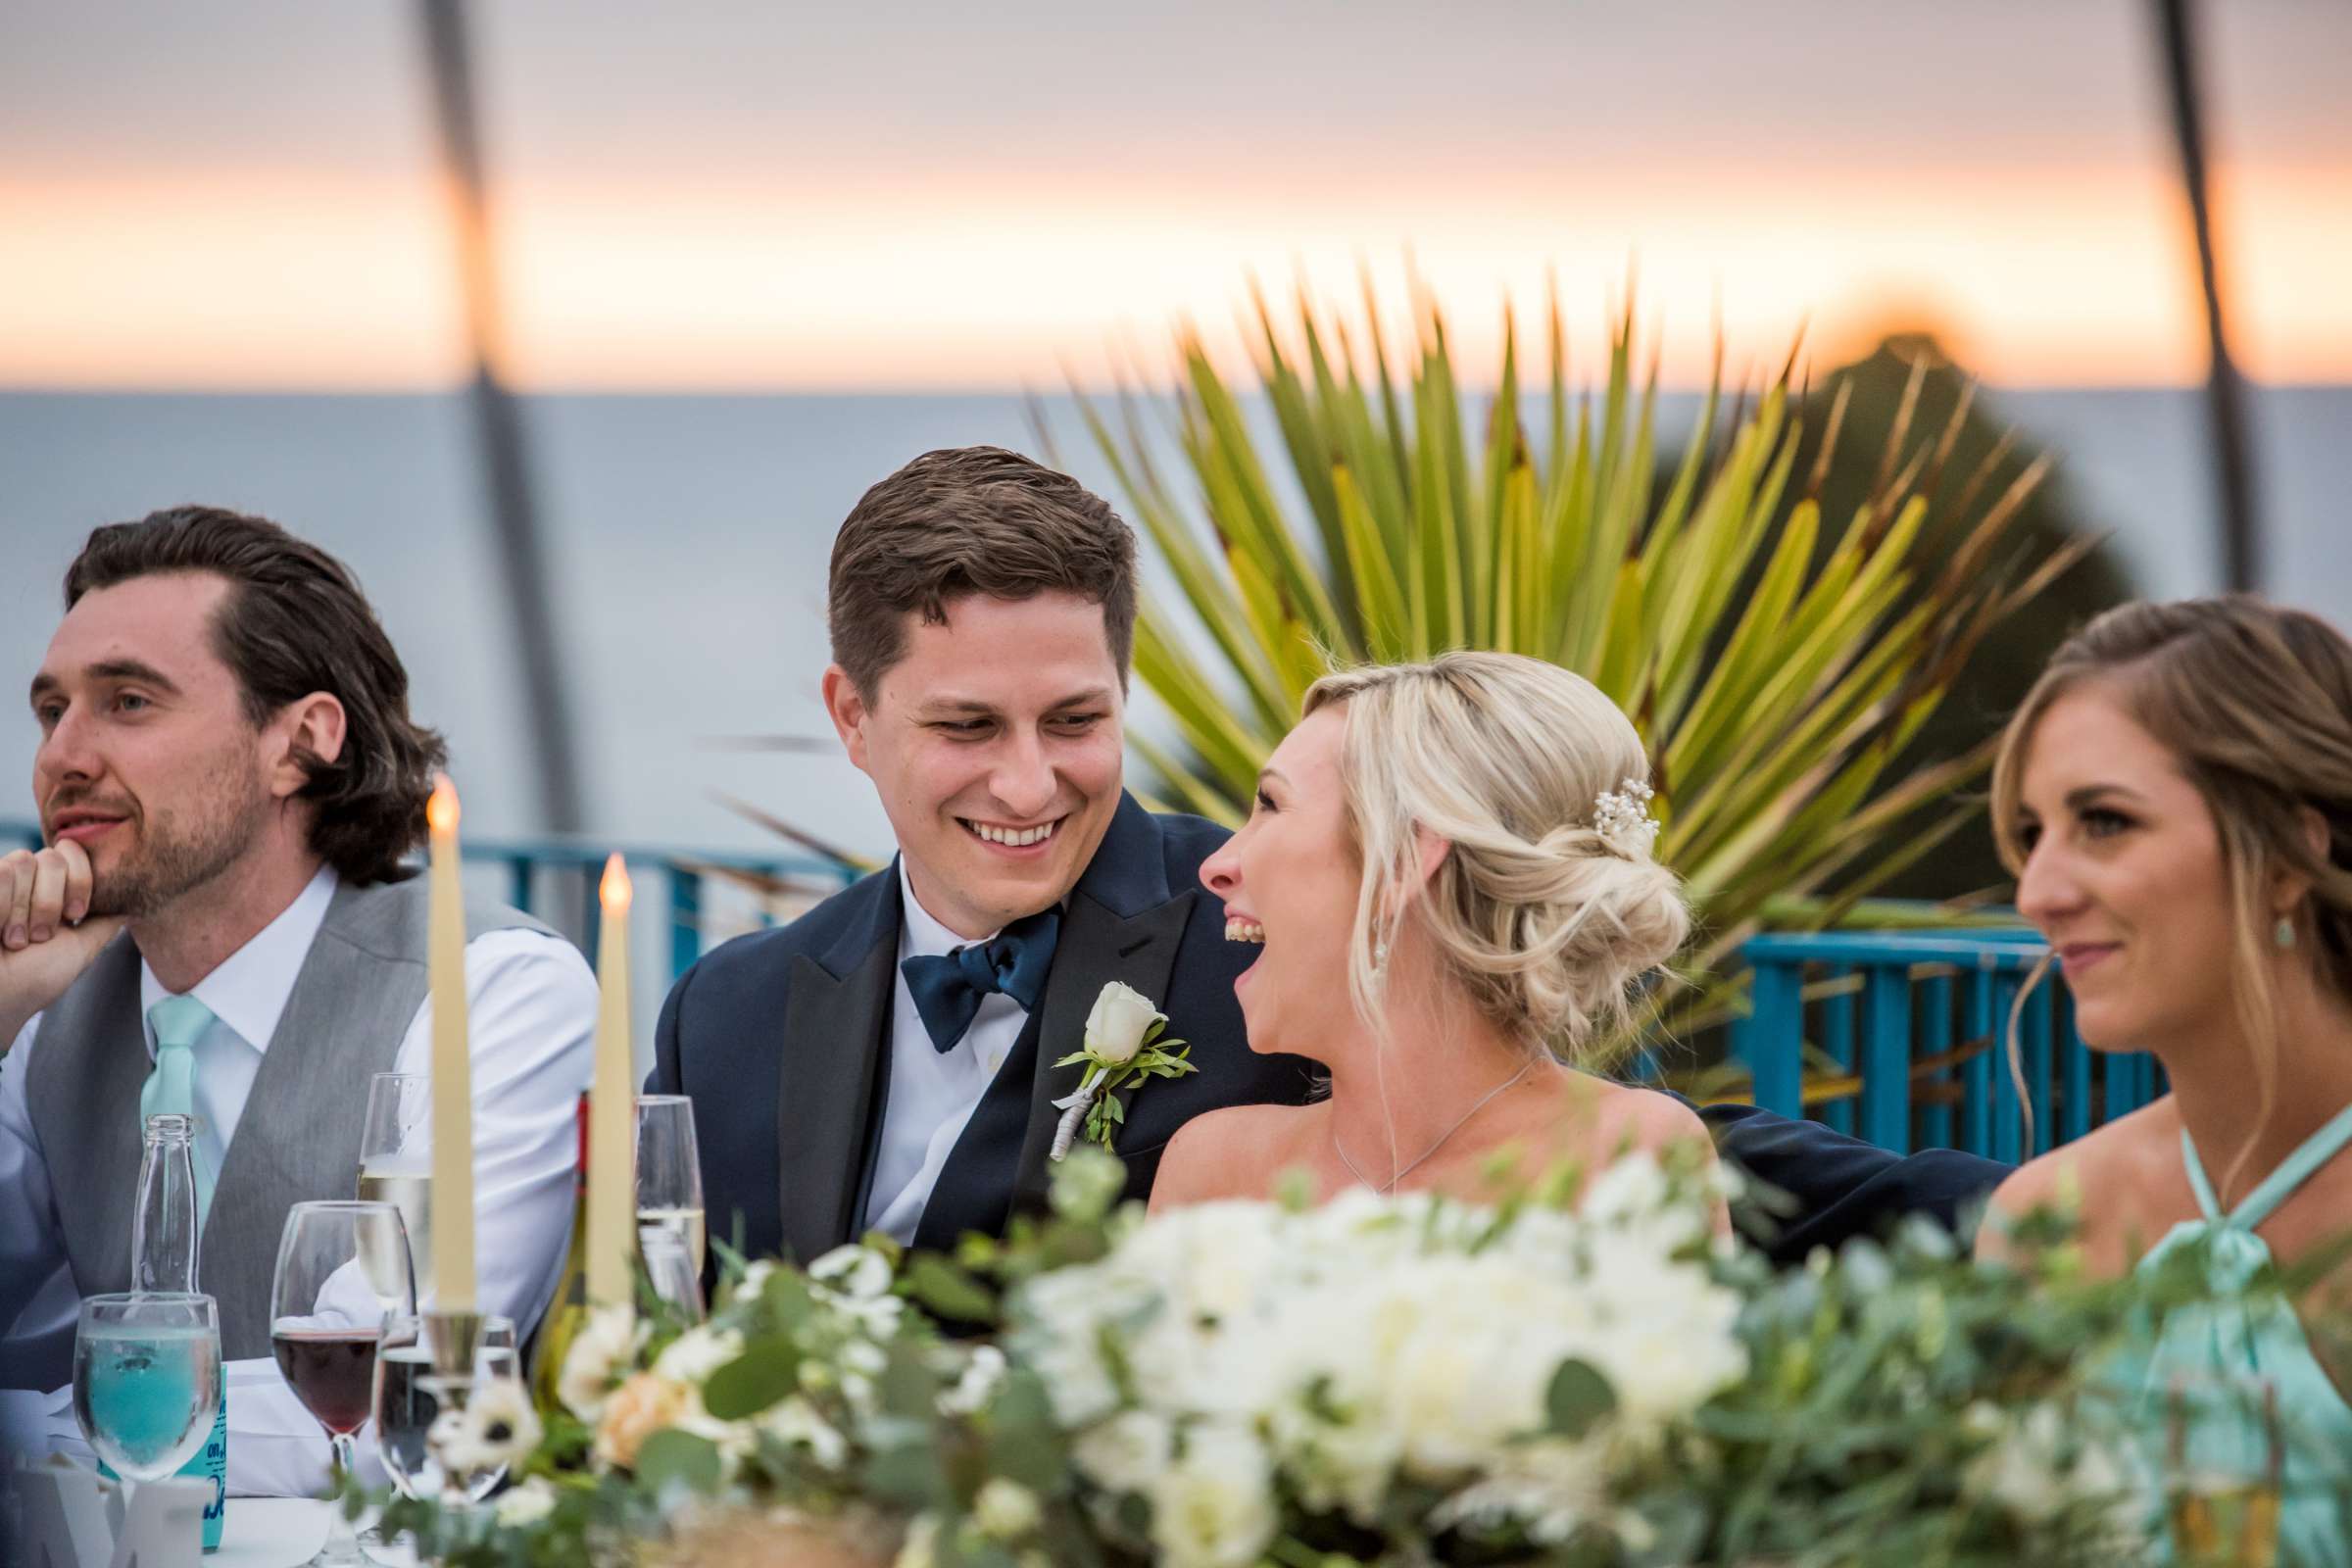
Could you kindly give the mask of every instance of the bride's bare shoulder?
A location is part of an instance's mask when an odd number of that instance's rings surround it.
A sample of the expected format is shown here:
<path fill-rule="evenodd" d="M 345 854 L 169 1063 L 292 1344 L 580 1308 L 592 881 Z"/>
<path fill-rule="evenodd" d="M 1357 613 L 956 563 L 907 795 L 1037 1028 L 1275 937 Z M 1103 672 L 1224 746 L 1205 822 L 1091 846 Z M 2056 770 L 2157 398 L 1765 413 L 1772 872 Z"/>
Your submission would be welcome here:
<path fill-rule="evenodd" d="M 1298 1142 L 1301 1122 L 1314 1113 L 1315 1107 L 1259 1104 L 1231 1106 L 1209 1111 L 1185 1123 L 1163 1149 L 1152 1191 L 1151 1207 L 1154 1212 L 1180 1204 L 1236 1197 L 1266 1198 L 1269 1178 L 1286 1163 L 1285 1154 Z"/>
<path fill-rule="evenodd" d="M 1656 1152 L 1681 1142 L 1711 1148 L 1709 1131 L 1694 1110 L 1672 1096 L 1642 1087 L 1615 1083 L 1582 1072 L 1571 1072 L 1569 1130 L 1589 1147 L 1608 1155 L 1633 1150 Z"/>

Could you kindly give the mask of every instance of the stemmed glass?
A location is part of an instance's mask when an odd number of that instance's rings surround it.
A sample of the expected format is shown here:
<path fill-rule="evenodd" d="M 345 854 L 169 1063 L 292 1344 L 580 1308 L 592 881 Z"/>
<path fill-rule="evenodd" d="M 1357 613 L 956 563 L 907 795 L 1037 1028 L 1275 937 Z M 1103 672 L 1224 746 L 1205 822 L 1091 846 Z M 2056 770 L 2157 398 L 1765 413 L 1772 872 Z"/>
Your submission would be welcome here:
<path fill-rule="evenodd" d="M 363 1200 L 388 1201 L 399 1207 L 411 1250 L 418 1298 L 432 1296 L 430 1221 L 431 1208 L 430 1074 L 383 1072 L 371 1076 L 362 1134 L 356 1197 Z"/>
<path fill-rule="evenodd" d="M 655 1231 L 678 1236 L 689 1256 L 698 1280 L 706 1261 L 705 1203 L 691 1100 L 683 1096 L 645 1096 L 637 1098 L 636 1198 L 641 1249 Z"/>
<path fill-rule="evenodd" d="M 352 1470 L 354 1436 L 369 1417 L 377 1353 L 389 1318 L 415 1314 L 416 1293 L 408 1241 L 399 1212 L 391 1203 L 368 1201 L 313 1201 L 294 1204 L 282 1230 L 272 1285 L 271 1337 L 274 1357 L 289 1386 L 330 1438 L 336 1493 Z M 328 1538 L 307 1568 L 368 1563 L 340 1507 L 331 1511 Z"/>
<path fill-rule="evenodd" d="M 2183 1375 L 2175 1378 L 2167 1392 L 2166 1499 L 2168 1524 L 2175 1559 L 2182 1568 L 2263 1568 L 2278 1560 L 2284 1448 L 2276 1387 L 2258 1375 Z"/>
<path fill-rule="evenodd" d="M 449 1498 L 450 1484 L 427 1437 L 450 1390 L 437 1371 L 432 1348 L 421 1318 L 410 1316 L 389 1321 L 378 1356 L 372 1406 L 381 1457 L 396 1489 L 405 1496 Z M 473 1358 L 473 1381 L 520 1380 L 520 1365 L 514 1325 L 509 1317 L 484 1316 Z M 463 1493 L 467 1501 L 478 1502 L 494 1490 L 507 1473 L 503 1466 L 466 1476 Z"/>
<path fill-rule="evenodd" d="M 174 1475 L 211 1436 L 221 1396 L 221 1361 L 216 1302 L 201 1293 L 157 1293 L 89 1296 L 79 1303 L 72 1393 L 75 1416 L 94 1452 L 126 1481 L 142 1484 Z"/>

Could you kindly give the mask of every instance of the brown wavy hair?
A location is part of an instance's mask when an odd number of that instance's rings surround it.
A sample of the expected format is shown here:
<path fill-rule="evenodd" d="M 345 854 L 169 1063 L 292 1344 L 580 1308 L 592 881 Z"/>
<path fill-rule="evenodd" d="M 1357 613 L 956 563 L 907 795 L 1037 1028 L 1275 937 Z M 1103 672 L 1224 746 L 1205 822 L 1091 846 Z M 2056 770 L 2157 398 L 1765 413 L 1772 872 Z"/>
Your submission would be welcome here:
<path fill-rule="evenodd" d="M 442 736 L 411 719 L 406 669 L 351 571 L 334 557 L 267 519 L 218 508 L 184 505 L 95 529 L 64 579 L 68 611 L 88 593 L 148 575 L 209 572 L 231 584 L 212 626 L 213 649 L 235 675 L 249 722 L 261 726 L 289 704 L 317 691 L 332 695 L 343 705 L 347 725 L 344 746 L 332 762 L 306 752 L 298 757 L 309 777 L 298 797 L 314 804 L 311 847 L 346 880 L 363 884 L 393 879 L 401 860 L 425 835 L 424 804 L 447 750 Z"/>
<path fill-rule="evenodd" d="M 1109 650 L 1124 685 L 1128 673 L 1137 610 L 1135 534 L 1107 503 L 1068 476 L 1008 450 L 984 446 L 927 452 L 866 491 L 837 533 L 829 567 L 828 617 L 833 659 L 869 703 L 882 677 L 906 653 L 906 616 L 912 611 L 928 624 L 944 624 L 948 600 L 974 593 L 1016 602 L 1050 590 L 1072 593 L 1102 606 Z"/>
<path fill-rule="evenodd" d="M 2115 697 L 2127 714 L 2167 749 L 2203 798 L 2216 826 L 2235 917 L 2230 969 L 2233 1004 L 2248 1041 L 2264 1121 L 2277 1103 L 2276 1002 L 2267 965 L 2276 922 L 2266 894 L 2280 871 L 2301 879 L 2310 890 L 2289 916 L 2296 947 L 2309 954 L 2322 984 L 2339 997 L 2352 997 L 2352 641 L 2317 616 L 2241 595 L 2169 603 L 2132 602 L 2099 615 L 2060 648 L 2003 733 L 1992 780 L 1992 826 L 2001 857 L 2014 874 L 2026 863 L 2019 815 L 2023 769 L 2037 724 L 2059 697 L 2094 681 Z M 2315 850 L 2309 824 L 2316 818 L 2326 826 L 2326 851 Z"/>

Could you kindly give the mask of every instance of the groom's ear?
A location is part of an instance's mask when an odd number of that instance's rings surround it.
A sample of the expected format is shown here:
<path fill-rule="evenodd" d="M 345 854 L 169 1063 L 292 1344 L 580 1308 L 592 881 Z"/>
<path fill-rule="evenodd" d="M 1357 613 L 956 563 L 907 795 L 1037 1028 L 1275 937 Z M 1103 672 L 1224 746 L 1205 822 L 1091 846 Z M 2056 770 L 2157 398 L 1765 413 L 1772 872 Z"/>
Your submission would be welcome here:
<path fill-rule="evenodd" d="M 865 724 L 870 714 L 864 698 L 854 681 L 840 665 L 832 664 L 827 667 L 821 679 L 821 693 L 825 708 L 853 763 L 862 771 L 867 769 Z"/>

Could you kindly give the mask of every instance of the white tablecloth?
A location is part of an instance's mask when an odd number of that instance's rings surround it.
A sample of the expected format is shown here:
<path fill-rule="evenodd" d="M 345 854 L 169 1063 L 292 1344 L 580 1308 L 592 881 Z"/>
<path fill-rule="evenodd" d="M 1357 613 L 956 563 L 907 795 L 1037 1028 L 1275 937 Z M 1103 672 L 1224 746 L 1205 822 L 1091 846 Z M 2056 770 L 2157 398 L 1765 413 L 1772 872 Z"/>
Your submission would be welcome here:
<path fill-rule="evenodd" d="M 228 1501 L 220 1549 L 204 1559 L 207 1568 L 297 1568 L 317 1553 L 325 1537 L 331 1504 L 306 1499 L 232 1497 Z M 370 1554 L 388 1564 L 413 1564 L 416 1558 L 405 1541 L 374 1549 Z"/>

